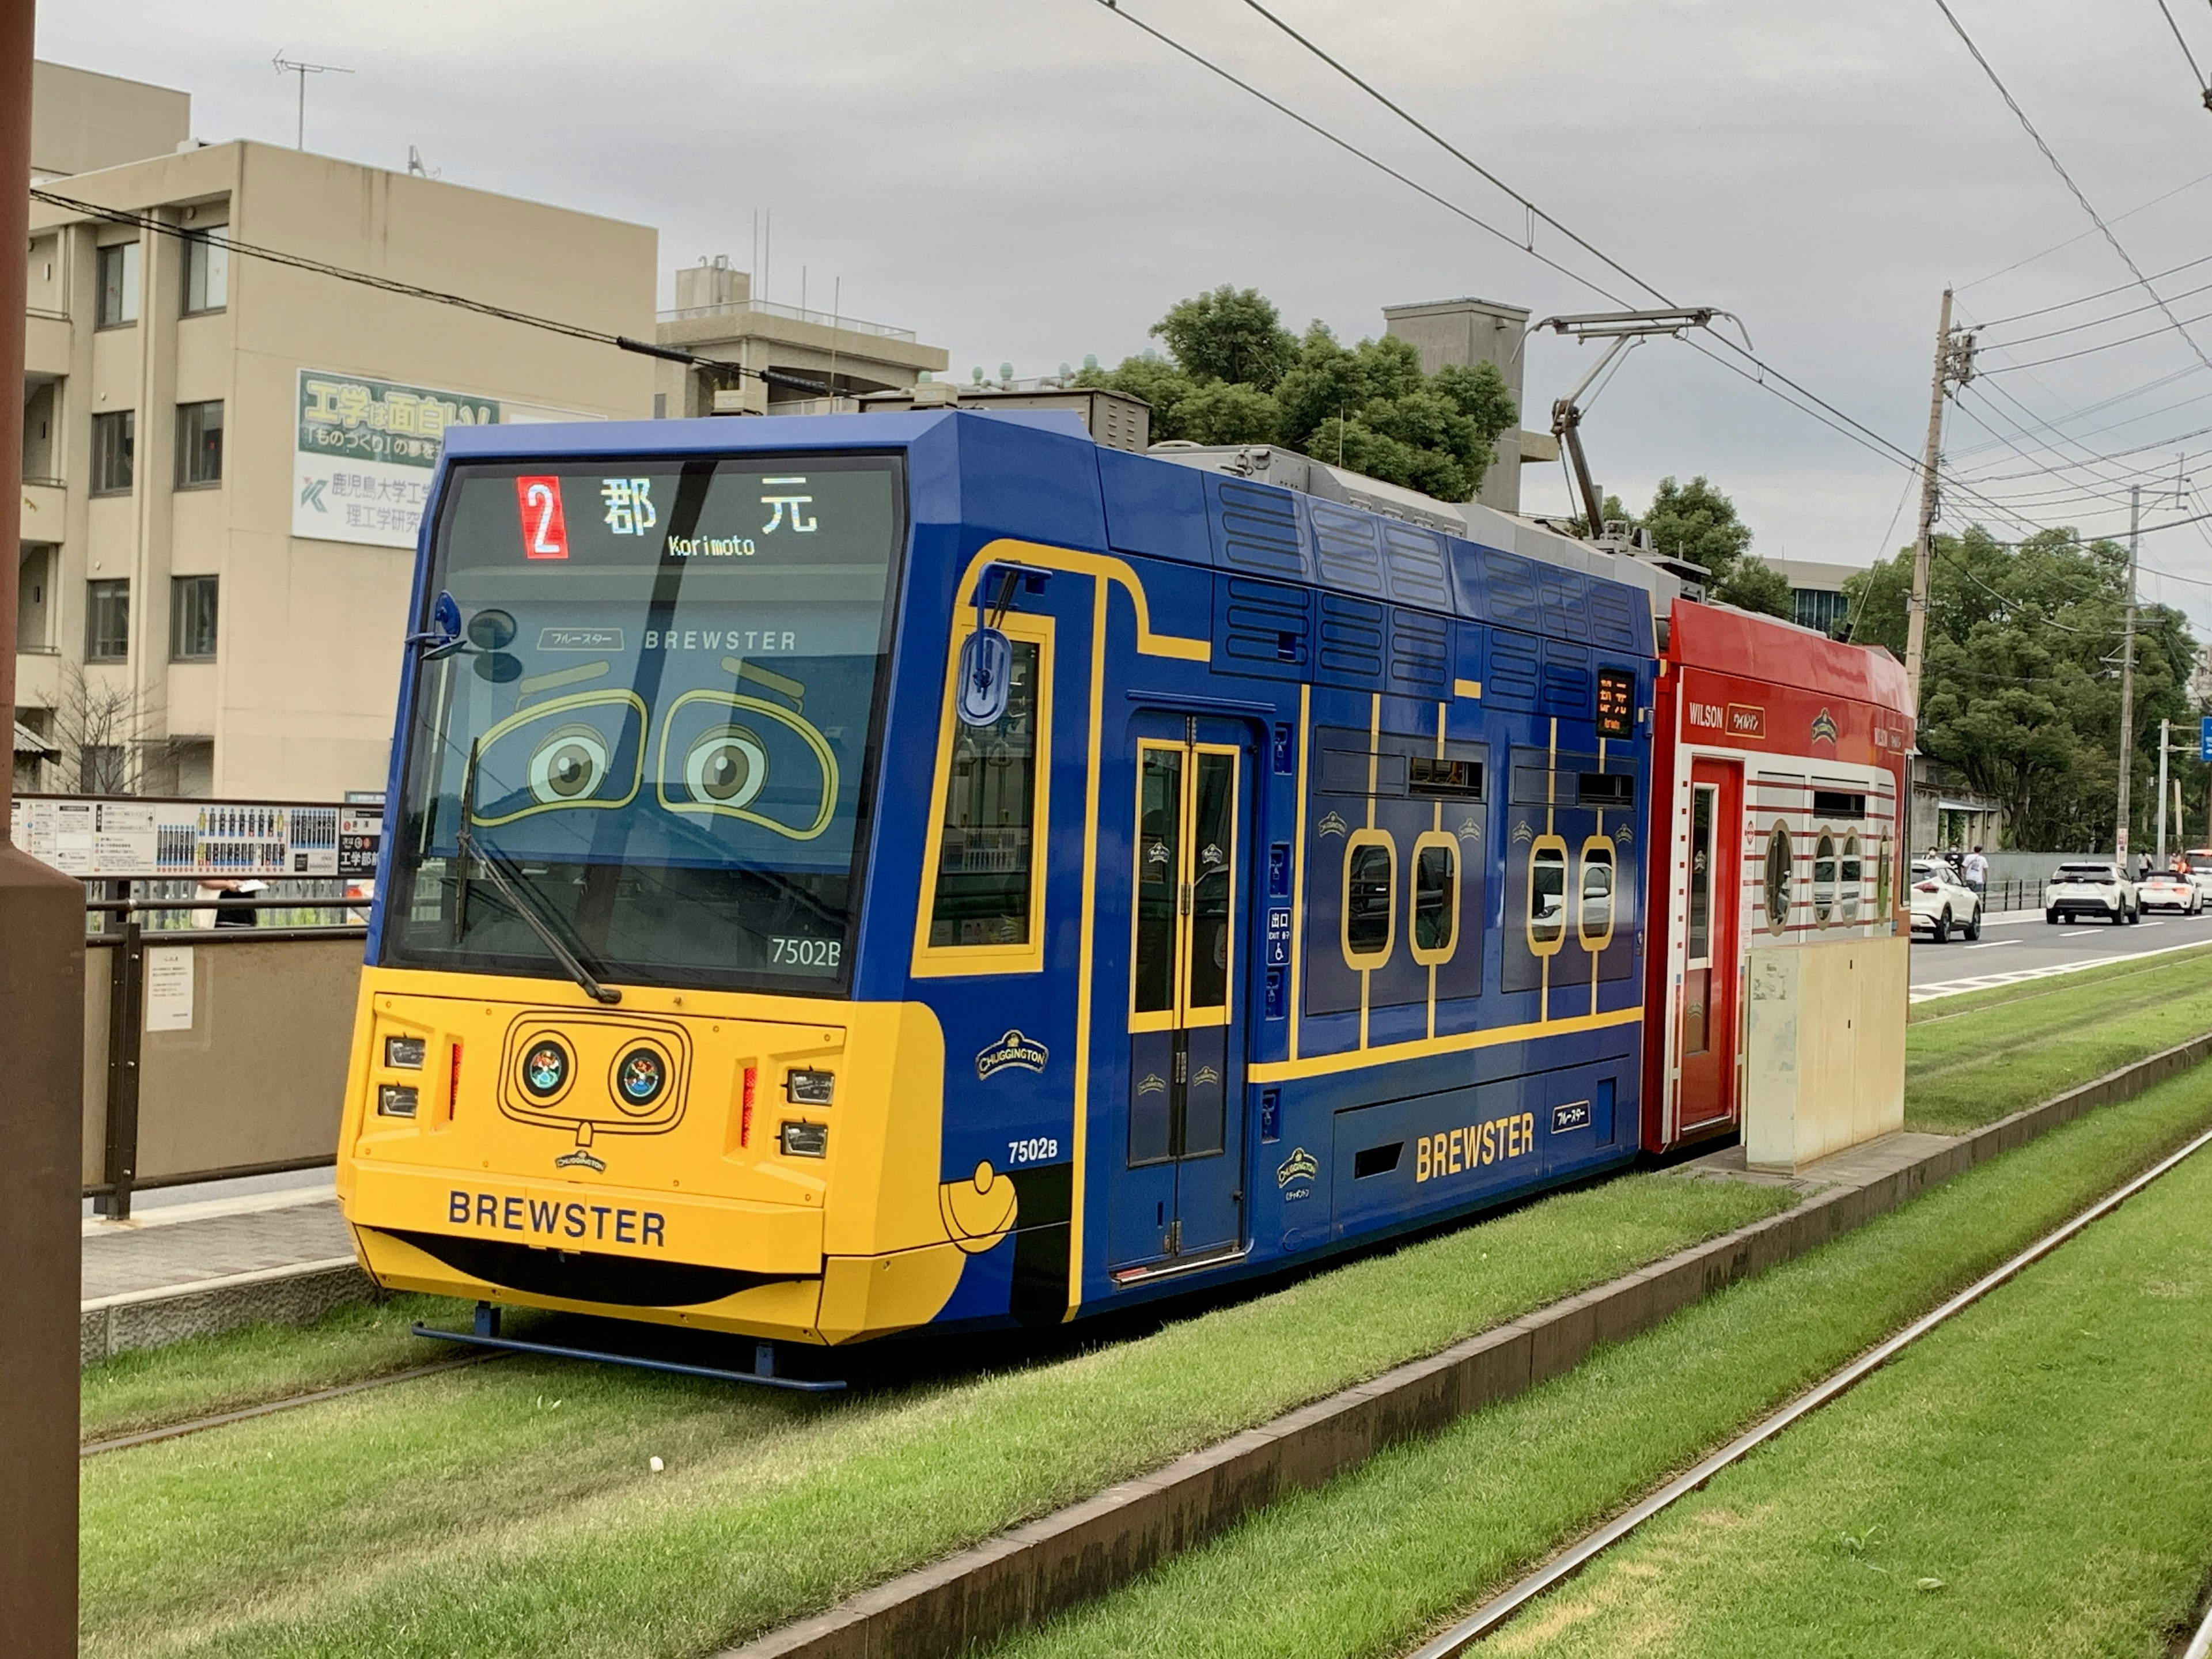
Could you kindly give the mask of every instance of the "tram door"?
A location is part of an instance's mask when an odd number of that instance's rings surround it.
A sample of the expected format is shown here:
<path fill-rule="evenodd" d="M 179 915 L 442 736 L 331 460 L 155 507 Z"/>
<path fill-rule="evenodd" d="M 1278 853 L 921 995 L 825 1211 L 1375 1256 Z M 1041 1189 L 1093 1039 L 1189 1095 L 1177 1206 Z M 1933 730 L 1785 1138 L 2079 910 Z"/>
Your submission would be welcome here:
<path fill-rule="evenodd" d="M 1693 762 L 1688 845 L 1686 953 L 1680 996 L 1677 1129 L 1683 1132 L 1731 1116 L 1735 1110 L 1735 1041 L 1738 971 L 1737 936 L 1741 902 L 1741 770 L 1726 763 L 1699 759 Z"/>
<path fill-rule="evenodd" d="M 1243 963 L 1237 951 L 1246 897 L 1243 839 L 1249 766 L 1240 727 L 1198 717 L 1146 716 L 1137 723 L 1127 1156 L 1109 1223 L 1111 1264 L 1128 1267 L 1234 1251 L 1243 1237 Z"/>

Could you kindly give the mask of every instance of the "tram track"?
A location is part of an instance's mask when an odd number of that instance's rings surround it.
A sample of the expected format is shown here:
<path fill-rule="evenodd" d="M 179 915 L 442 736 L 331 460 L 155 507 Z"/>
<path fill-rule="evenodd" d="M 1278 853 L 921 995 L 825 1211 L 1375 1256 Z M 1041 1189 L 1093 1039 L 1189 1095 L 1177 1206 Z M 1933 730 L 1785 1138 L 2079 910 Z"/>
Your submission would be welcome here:
<path fill-rule="evenodd" d="M 504 1353 L 482 1352 L 432 1363 L 135 1431 L 84 1443 L 80 1447 L 80 1462 L 101 1455 L 142 1447 L 397 1384 L 411 1382 L 511 1357 Z"/>
<path fill-rule="evenodd" d="M 1684 1472 L 1559 1553 L 1408 1655 L 1407 1659 L 1451 1659 L 1469 1652 L 1526 1608 L 1770 1440 L 1832 1402 L 1911 1346 L 2063 1247 L 2212 1143 L 2209 1129 L 2085 1208 L 1929 1312 L 1805 1391 Z M 2185 1659 L 2212 1659 L 2212 1613 L 2209 1613 L 2187 1650 Z"/>

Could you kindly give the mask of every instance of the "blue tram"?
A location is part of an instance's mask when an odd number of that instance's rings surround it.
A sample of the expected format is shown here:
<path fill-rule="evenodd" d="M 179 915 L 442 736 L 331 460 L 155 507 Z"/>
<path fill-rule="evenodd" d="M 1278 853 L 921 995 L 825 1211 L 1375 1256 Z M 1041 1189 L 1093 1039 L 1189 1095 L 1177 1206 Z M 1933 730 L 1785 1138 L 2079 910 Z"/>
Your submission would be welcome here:
<path fill-rule="evenodd" d="M 1100 447 L 1066 414 L 940 412 L 450 431 L 422 535 L 379 882 L 339 1153 L 338 1187 L 363 1264 L 384 1285 L 821 1344 L 949 1323 L 1045 1323 L 1312 1256 L 1623 1163 L 1638 1149 L 1655 641 L 1653 573 L 1577 550 L 1546 559 L 1210 466 Z"/>

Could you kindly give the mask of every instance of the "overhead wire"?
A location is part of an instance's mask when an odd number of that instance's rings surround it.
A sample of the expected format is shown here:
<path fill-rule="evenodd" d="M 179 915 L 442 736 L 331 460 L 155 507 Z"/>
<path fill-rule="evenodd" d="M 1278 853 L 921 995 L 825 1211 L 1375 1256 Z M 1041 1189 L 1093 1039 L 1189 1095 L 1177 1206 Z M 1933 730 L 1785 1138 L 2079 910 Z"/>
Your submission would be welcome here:
<path fill-rule="evenodd" d="M 1955 295 L 2047 258 L 2097 234 L 2094 228 L 2081 232 L 2002 268 L 1953 287 Z M 2207 172 L 2112 217 L 2108 222 L 2118 224 L 2203 184 L 2212 181 L 2212 172 Z"/>
<path fill-rule="evenodd" d="M 2166 0 L 2155 0 L 2160 10 L 2168 24 L 2193 76 L 2198 82 L 2201 95 L 2208 109 L 2212 109 L 2212 82 L 2207 82 Z"/>
<path fill-rule="evenodd" d="M 2083 210 L 2143 289 L 2157 301 L 2174 331 L 2179 334 L 2203 366 L 2212 369 L 2212 360 L 2174 315 L 2106 221 L 2094 208 L 1957 17 L 1947 0 L 1933 1 L 2036 146 Z"/>

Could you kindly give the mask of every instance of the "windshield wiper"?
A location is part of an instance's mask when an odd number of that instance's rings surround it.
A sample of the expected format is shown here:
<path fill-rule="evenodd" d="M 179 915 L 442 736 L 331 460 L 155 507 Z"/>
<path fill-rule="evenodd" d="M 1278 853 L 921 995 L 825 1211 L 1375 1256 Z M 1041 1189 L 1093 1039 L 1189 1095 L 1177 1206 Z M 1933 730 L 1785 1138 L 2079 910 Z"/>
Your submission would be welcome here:
<path fill-rule="evenodd" d="M 602 1004 L 615 1005 L 623 1000 L 620 989 L 602 985 L 533 908 L 525 901 L 500 864 L 505 854 L 494 848 L 478 849 L 470 827 L 473 813 L 477 765 L 481 743 L 472 742 L 466 769 L 456 842 L 462 860 L 458 876 L 457 918 L 465 914 L 470 862 L 477 860 L 507 902 L 530 927 L 561 965 L 586 994 Z"/>

